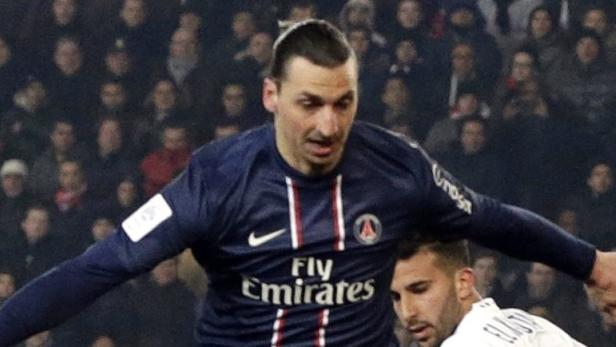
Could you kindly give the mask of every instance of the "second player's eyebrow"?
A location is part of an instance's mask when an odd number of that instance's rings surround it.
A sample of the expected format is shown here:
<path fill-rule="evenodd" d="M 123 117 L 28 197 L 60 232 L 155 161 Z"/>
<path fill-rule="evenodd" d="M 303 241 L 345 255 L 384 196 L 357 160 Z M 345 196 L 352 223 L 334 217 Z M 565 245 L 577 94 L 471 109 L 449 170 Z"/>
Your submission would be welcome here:
<path fill-rule="evenodd" d="M 405 288 L 407 291 L 414 292 L 425 290 L 427 287 L 431 282 L 430 280 L 417 280 L 406 285 Z"/>

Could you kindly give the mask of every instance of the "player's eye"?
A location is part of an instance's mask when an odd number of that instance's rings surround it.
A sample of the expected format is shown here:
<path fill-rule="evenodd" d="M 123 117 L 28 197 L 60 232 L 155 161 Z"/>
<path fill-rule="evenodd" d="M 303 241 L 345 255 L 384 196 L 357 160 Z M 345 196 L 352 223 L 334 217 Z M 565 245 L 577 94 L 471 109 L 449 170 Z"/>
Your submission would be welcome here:
<path fill-rule="evenodd" d="M 335 107 L 343 110 L 348 108 L 351 104 L 351 99 L 349 98 L 345 98 L 335 103 Z"/>
<path fill-rule="evenodd" d="M 390 291 L 390 295 L 392 299 L 392 301 L 397 302 L 400 300 L 400 294 L 396 292 L 392 291 Z"/>

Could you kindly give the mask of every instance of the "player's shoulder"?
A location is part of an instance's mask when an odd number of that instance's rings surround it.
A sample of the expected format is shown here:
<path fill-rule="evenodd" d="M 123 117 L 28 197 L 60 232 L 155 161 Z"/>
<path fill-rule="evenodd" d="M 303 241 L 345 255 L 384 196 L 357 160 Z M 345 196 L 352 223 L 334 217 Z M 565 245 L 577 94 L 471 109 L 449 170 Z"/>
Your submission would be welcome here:
<path fill-rule="evenodd" d="M 420 147 L 418 143 L 412 139 L 402 134 L 395 132 L 374 124 L 363 121 L 355 121 L 351 131 L 351 140 L 359 142 L 368 146 L 374 146 L 381 148 L 393 149 L 398 148 L 407 150 L 416 151 L 420 149 Z"/>
<path fill-rule="evenodd" d="M 413 160 L 421 156 L 425 156 L 425 152 L 416 141 L 402 134 L 394 132 L 374 124 L 361 121 L 356 121 L 352 128 L 349 138 L 350 147 L 355 149 L 359 148 L 363 151 L 367 151 L 371 153 L 375 153 L 382 157 L 395 161 L 400 161 L 406 164 L 412 164 Z"/>

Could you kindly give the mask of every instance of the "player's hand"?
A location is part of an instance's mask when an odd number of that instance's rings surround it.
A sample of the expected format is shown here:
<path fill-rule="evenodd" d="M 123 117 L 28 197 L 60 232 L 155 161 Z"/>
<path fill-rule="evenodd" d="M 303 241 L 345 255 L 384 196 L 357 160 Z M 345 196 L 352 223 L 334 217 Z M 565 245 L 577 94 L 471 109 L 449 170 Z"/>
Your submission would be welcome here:
<path fill-rule="evenodd" d="M 603 252 L 597 251 L 597 255 L 591 275 L 586 282 L 586 289 L 589 296 L 592 301 L 597 307 L 599 311 L 607 314 L 611 319 L 612 325 L 616 326 L 616 252 Z"/>

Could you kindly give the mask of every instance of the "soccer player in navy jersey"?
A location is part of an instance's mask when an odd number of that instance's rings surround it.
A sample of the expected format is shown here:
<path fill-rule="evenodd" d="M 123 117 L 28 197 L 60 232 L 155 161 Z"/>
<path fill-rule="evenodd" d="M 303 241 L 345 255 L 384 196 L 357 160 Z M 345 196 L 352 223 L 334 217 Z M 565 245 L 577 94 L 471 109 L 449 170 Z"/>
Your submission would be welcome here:
<path fill-rule="evenodd" d="M 51 328 L 72 316 L 108 290 L 190 247 L 198 262 L 206 267 L 211 284 L 194 331 L 198 346 L 387 346 L 392 340 L 393 313 L 388 292 L 394 266 L 396 243 L 412 229 L 426 225 L 444 238 L 467 238 L 519 258 L 541 261 L 582 280 L 586 280 L 602 308 L 616 315 L 616 254 L 599 252 L 594 247 L 573 237 L 533 213 L 501 203 L 468 190 L 426 156 L 419 146 L 380 128 L 354 120 L 358 98 L 358 63 L 342 33 L 322 20 L 310 20 L 293 25 L 276 40 L 270 76 L 263 81 L 263 105 L 275 115 L 273 123 L 207 145 L 196 151 L 184 173 L 125 220 L 113 235 L 88 249 L 85 253 L 58 266 L 21 289 L 0 311 L 0 346 L 8 346 L 36 332 Z"/>

